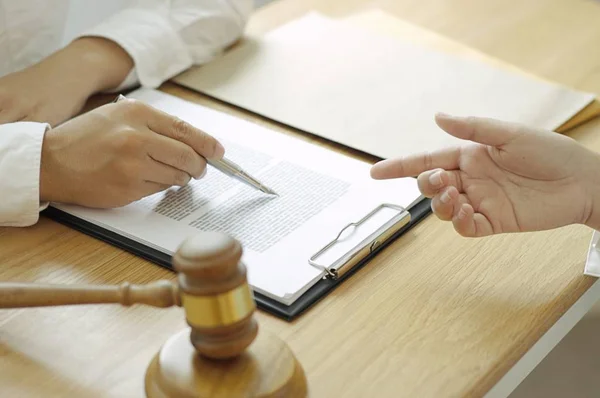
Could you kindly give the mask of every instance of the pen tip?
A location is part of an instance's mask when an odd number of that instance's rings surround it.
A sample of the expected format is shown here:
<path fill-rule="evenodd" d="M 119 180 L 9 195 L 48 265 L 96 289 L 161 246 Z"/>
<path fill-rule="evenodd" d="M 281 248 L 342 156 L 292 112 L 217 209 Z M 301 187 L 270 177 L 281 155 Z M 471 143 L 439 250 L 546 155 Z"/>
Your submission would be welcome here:
<path fill-rule="evenodd" d="M 279 194 L 274 191 L 271 189 L 267 187 L 263 187 L 263 192 L 271 195 L 279 197 Z"/>

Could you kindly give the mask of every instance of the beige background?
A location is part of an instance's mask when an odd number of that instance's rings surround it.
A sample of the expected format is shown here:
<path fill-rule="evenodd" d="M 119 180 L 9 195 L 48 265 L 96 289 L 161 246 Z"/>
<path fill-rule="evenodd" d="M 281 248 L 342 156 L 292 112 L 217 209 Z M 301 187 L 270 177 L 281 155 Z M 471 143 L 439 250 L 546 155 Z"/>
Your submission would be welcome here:
<path fill-rule="evenodd" d="M 600 303 L 598 303 L 575 327 L 562 341 L 519 386 L 509 398 L 525 398 L 592 397 L 600 397 Z"/>

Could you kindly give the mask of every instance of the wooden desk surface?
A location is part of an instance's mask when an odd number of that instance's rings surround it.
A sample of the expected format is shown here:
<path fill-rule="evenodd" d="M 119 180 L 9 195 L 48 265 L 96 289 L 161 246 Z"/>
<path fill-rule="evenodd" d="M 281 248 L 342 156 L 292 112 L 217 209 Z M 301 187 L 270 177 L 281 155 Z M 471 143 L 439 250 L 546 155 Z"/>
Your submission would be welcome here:
<path fill-rule="evenodd" d="M 451 225 L 429 217 L 292 325 L 261 313 L 257 314 L 262 327 L 277 333 L 289 343 L 307 372 L 311 397 L 479 396 L 486 392 L 592 284 L 595 279 L 581 275 L 591 232 L 580 225 L 536 234 L 508 235 L 476 240 L 463 239 L 453 232 Z M 116 306 L 91 306 L 3 311 L 0 315 L 0 387 L 3 396 L 28 396 L 143 397 L 143 374 L 152 356 L 169 336 L 185 326 L 180 309 L 121 308 Z M 532 72 L 574 87 L 600 93 L 600 55 L 597 44 L 600 33 L 600 5 L 590 1 L 556 0 L 496 0 L 483 2 L 474 0 L 387 0 L 375 1 L 347 0 L 282 0 L 258 11 L 248 29 L 253 32 L 265 31 L 313 8 L 332 16 L 342 16 L 365 7 L 378 6 L 416 24 L 437 31 Z M 43 218 L 35 227 L 23 229 L 0 229 L 1 280 L 64 283 L 142 283 L 174 276 L 170 272 Z M 263 123 L 283 131 L 291 131 L 167 83 L 165 91 Z M 600 151 L 600 119 L 574 130 L 571 135 L 589 147 Z"/>

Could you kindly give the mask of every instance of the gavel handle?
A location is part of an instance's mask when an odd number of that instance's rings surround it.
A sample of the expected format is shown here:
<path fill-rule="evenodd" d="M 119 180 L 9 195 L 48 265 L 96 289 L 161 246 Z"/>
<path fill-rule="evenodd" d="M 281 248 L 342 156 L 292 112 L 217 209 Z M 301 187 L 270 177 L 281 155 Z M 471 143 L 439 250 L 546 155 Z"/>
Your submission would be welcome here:
<path fill-rule="evenodd" d="M 111 286 L 93 285 L 60 285 L 25 283 L 0 283 L 0 308 L 12 308 L 71 305 L 118 303 L 127 306 L 135 304 L 143 304 L 151 306 L 164 308 L 174 306 L 181 306 L 179 291 L 177 284 L 169 281 L 160 281 L 145 285 L 133 285 L 126 283 Z"/>

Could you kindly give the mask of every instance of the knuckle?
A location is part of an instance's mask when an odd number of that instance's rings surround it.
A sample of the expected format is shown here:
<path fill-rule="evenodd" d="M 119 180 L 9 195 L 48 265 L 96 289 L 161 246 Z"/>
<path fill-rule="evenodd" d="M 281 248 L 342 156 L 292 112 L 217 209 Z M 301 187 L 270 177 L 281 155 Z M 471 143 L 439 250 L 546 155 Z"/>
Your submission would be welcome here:
<path fill-rule="evenodd" d="M 201 133 L 203 134 L 200 134 L 200 143 L 202 148 L 205 155 L 210 157 L 214 154 L 216 147 L 216 142 L 212 137 L 205 133 Z"/>
<path fill-rule="evenodd" d="M 394 171 L 400 175 L 405 175 L 406 171 L 406 168 L 404 162 L 398 162 L 396 165 L 396 170 Z"/>
<path fill-rule="evenodd" d="M 113 141 L 116 150 L 123 154 L 130 155 L 138 154 L 141 150 L 142 151 L 145 145 L 144 135 L 134 129 L 129 128 L 125 128 L 121 133 L 117 135 Z"/>
<path fill-rule="evenodd" d="M 174 118 L 172 130 L 173 134 L 173 138 L 179 141 L 186 141 L 190 137 L 191 133 L 191 128 L 188 123 L 179 118 Z"/>
<path fill-rule="evenodd" d="M 175 167 L 182 170 L 189 170 L 191 167 L 193 163 L 194 157 L 194 155 L 191 150 L 183 150 L 178 152 L 178 154 L 175 160 Z"/>
<path fill-rule="evenodd" d="M 121 110 L 122 108 L 126 115 L 130 115 L 133 116 L 138 115 L 143 112 L 146 106 L 144 103 L 135 99 L 127 98 L 117 103 L 117 104 Z"/>
<path fill-rule="evenodd" d="M 464 190 L 463 185 L 463 181 L 461 177 L 458 173 L 459 172 L 450 172 L 449 175 L 450 181 L 450 185 L 451 185 L 455 186 L 458 192 L 462 192 Z"/>
<path fill-rule="evenodd" d="M 423 157 L 423 163 L 424 169 L 429 170 L 431 170 L 433 166 L 433 154 L 429 151 L 425 153 Z"/>

